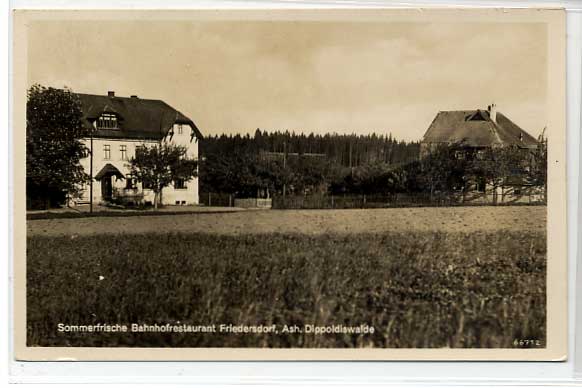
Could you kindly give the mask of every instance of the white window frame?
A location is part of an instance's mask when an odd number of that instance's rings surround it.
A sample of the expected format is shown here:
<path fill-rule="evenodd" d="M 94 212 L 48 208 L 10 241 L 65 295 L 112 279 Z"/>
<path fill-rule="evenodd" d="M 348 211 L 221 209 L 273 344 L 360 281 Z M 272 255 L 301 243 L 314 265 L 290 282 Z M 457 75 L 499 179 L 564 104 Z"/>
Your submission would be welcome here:
<path fill-rule="evenodd" d="M 120 145 L 119 147 L 121 160 L 125 160 L 124 161 L 128 160 L 127 147 L 127 145 Z"/>
<path fill-rule="evenodd" d="M 108 144 L 104 144 L 103 147 L 104 156 L 104 160 L 111 160 L 111 146 Z"/>
<path fill-rule="evenodd" d="M 116 115 L 112 113 L 104 113 L 98 118 L 97 123 L 97 129 L 119 129 L 118 120 Z"/>

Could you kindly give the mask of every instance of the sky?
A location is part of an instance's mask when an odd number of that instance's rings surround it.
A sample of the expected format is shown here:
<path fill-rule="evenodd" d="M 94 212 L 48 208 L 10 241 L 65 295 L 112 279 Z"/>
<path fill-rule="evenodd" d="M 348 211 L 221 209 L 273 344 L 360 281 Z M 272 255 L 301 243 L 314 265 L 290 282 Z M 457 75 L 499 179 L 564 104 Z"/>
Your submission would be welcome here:
<path fill-rule="evenodd" d="M 119 96 L 131 96 L 163 100 L 192 119 L 204 134 L 253 133 L 256 129 L 322 133 L 391 134 L 402 141 L 420 140 L 438 111 L 485 108 L 494 101 L 500 111 L 535 137 L 547 123 L 547 46 L 546 25 L 539 23 L 448 23 L 264 21 L 35 21 L 30 25 L 28 45 L 28 83 L 56 87 L 66 86 L 79 93 L 105 94 L 111 89 Z"/>

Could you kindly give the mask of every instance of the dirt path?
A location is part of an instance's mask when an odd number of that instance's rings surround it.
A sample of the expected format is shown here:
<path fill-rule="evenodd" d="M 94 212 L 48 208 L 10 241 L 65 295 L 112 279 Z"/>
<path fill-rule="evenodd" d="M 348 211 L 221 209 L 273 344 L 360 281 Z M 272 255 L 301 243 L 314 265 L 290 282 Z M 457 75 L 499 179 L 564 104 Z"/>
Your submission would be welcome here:
<path fill-rule="evenodd" d="M 398 232 L 417 231 L 454 231 L 463 232 L 511 230 L 544 231 L 546 222 L 546 207 L 522 207 L 468 207 L 434 208 L 361 209 L 343 210 L 270 210 L 215 214 L 200 214 L 122 217 L 107 217 L 33 220 L 27 221 L 27 231 L 29 236 L 40 235 L 48 236 L 161 232 L 201 232 L 227 234 L 268 233 L 274 232 L 316 234 L 329 232 L 334 233 L 353 233 L 394 231 Z"/>

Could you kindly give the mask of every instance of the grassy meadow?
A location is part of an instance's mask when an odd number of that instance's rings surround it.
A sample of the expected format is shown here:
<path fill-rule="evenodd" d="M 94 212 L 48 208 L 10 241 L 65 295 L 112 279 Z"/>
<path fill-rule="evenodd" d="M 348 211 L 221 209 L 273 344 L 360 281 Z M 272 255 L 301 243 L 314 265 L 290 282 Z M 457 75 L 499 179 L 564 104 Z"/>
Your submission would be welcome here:
<path fill-rule="evenodd" d="M 151 226 L 151 231 L 107 233 L 94 227 L 92 233 L 70 233 L 30 221 L 27 251 L 27 340 L 29 346 L 278 347 L 378 347 L 409 348 L 461 347 L 516 347 L 516 340 L 537 340 L 540 347 L 545 344 L 546 310 L 545 306 L 546 262 L 545 232 L 541 228 L 526 230 L 500 224 L 497 231 L 486 228 L 467 232 L 439 228 L 440 220 L 434 220 L 434 229 L 359 230 L 349 233 L 324 228 L 318 233 L 291 233 L 248 228 L 234 233 L 218 233 L 196 230 L 196 217 L 186 214 L 181 222 L 191 221 L 193 231 L 179 231 Z M 331 334 L 317 335 L 309 333 L 270 334 L 188 333 L 62 333 L 57 331 L 57 324 L 137 323 L 162 324 L 177 322 L 198 325 L 225 323 L 249 325 L 338 325 L 355 326 L 366 324 L 374 327 L 374 334 Z M 282 212 L 243 213 L 245 221 L 253 217 L 281 217 Z M 399 218 L 388 211 L 384 215 L 388 224 Z M 537 212 L 536 208 L 521 207 L 519 212 Z M 369 209 L 370 218 L 382 217 Z M 531 219 L 531 214 L 521 213 L 520 217 Z M 425 223 L 419 216 L 418 225 Z"/>

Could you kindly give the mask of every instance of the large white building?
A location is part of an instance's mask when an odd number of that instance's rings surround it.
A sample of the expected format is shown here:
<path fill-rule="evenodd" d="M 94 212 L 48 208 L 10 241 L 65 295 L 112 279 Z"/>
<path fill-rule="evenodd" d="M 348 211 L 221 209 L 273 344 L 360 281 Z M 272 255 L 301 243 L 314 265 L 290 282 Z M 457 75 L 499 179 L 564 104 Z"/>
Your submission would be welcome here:
<path fill-rule="evenodd" d="M 118 97 L 111 91 L 106 95 L 77 94 L 81 101 L 84 124 L 91 130 L 92 136 L 83 140 L 88 149 L 92 150 L 89 156 L 80 162 L 87 173 L 92 177 L 92 198 L 94 204 L 110 202 L 133 203 L 154 203 L 154 193 L 146 186 L 130 176 L 129 161 L 135 154 L 136 148 L 143 145 L 150 146 L 166 142 L 187 147 L 187 158 L 198 159 L 198 143 L 203 136 L 193 121 L 161 100 L 143 99 L 136 96 L 126 97 Z M 178 181 L 163 189 L 161 203 L 167 205 L 190 205 L 199 203 L 198 177 L 188 181 Z M 82 197 L 76 200 L 75 204 L 90 203 L 91 185 L 87 184 L 83 189 Z"/>

